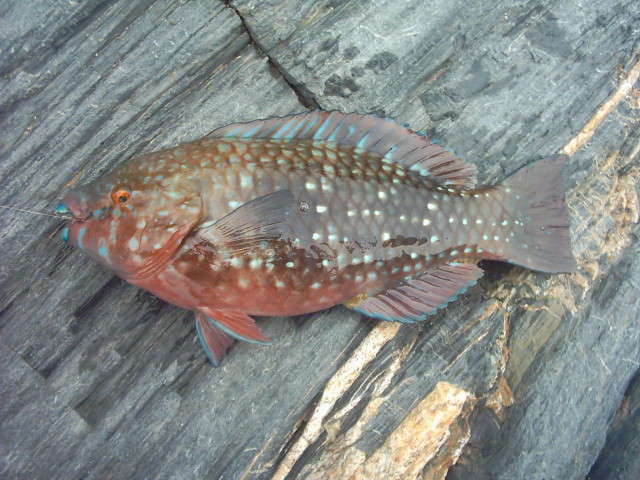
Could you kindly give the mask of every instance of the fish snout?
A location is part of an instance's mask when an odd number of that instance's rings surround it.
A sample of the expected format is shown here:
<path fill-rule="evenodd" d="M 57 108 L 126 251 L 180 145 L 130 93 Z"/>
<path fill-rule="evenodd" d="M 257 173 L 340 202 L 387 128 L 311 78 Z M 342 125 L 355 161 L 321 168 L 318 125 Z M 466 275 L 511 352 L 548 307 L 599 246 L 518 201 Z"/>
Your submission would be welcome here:
<path fill-rule="evenodd" d="M 91 214 L 86 202 L 77 194 L 70 193 L 65 196 L 60 204 L 56 208 L 55 212 L 59 214 L 71 214 L 74 221 L 85 221 Z"/>

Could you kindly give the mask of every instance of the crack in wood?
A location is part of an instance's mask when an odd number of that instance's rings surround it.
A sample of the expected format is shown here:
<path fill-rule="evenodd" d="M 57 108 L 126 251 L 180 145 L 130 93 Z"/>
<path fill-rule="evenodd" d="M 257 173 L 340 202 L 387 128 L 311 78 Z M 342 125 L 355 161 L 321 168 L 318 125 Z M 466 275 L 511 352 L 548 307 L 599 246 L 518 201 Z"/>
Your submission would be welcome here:
<path fill-rule="evenodd" d="M 268 60 L 269 64 L 286 83 L 296 95 L 301 104 L 308 109 L 315 110 L 322 109 L 314 94 L 302 83 L 297 81 L 268 51 L 263 45 L 253 31 L 238 8 L 233 4 L 231 0 L 223 0 L 225 5 L 233 11 L 237 15 L 241 22 L 243 27 L 250 39 L 251 43 L 259 54 L 263 56 Z"/>

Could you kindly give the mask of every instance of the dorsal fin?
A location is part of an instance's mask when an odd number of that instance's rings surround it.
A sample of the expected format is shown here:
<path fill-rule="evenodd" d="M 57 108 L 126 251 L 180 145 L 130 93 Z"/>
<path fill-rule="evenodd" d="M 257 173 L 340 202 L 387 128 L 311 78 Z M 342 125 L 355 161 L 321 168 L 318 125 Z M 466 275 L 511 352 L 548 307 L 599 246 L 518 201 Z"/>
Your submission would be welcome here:
<path fill-rule="evenodd" d="M 229 125 L 213 131 L 209 136 L 220 138 L 269 139 L 322 141 L 357 147 L 377 155 L 390 162 L 395 162 L 445 185 L 454 185 L 459 187 L 470 188 L 476 184 L 476 167 L 466 163 L 444 148 L 432 142 L 424 136 L 391 120 L 356 113 L 346 114 L 335 111 L 315 111 L 292 115 Z"/>

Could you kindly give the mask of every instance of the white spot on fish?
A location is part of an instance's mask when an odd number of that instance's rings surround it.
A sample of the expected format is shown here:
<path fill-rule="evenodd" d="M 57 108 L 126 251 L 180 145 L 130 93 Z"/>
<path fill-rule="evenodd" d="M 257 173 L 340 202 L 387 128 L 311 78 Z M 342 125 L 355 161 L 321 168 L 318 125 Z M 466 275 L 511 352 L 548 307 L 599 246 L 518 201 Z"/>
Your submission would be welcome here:
<path fill-rule="evenodd" d="M 364 209 L 362 213 L 363 213 L 363 216 L 369 216 L 370 214 L 370 210 L 368 209 Z"/>
<path fill-rule="evenodd" d="M 353 265 L 357 265 L 363 262 L 362 261 L 359 257 L 354 257 L 351 262 Z"/>
<path fill-rule="evenodd" d="M 400 221 L 406 221 L 406 216 L 404 215 L 402 215 L 399 217 Z"/>
<path fill-rule="evenodd" d="M 365 254 L 363 258 L 365 263 L 369 263 L 373 261 L 373 256 L 368 254 Z"/>
<path fill-rule="evenodd" d="M 137 238 L 135 237 L 131 237 L 128 242 L 128 246 L 131 251 L 134 251 L 138 249 L 139 247 L 139 242 Z"/>
<path fill-rule="evenodd" d="M 242 204 L 242 202 L 238 201 L 233 201 L 233 200 L 228 202 L 228 206 L 233 209 L 235 209 L 241 206 Z"/>
<path fill-rule="evenodd" d="M 246 172 L 241 170 L 240 175 L 240 186 L 243 188 L 252 188 L 253 186 L 253 177 Z"/>
<path fill-rule="evenodd" d="M 136 224 L 136 228 L 140 229 L 144 229 L 146 226 L 146 222 L 143 218 L 142 220 L 139 220 Z"/>
<path fill-rule="evenodd" d="M 431 243 L 437 243 L 439 241 L 439 237 L 435 235 L 431 237 L 430 240 Z"/>
<path fill-rule="evenodd" d="M 448 221 L 450 222 L 448 223 L 453 223 L 455 222 L 455 218 L 453 217 L 449 217 Z"/>
<path fill-rule="evenodd" d="M 350 217 L 355 216 L 355 213 L 357 213 L 353 210 L 348 210 L 347 212 L 347 216 Z"/>
<path fill-rule="evenodd" d="M 431 224 L 431 220 L 426 218 L 424 220 L 423 218 L 422 225 L 425 226 L 429 226 Z"/>
<path fill-rule="evenodd" d="M 318 241 L 322 239 L 322 235 L 320 233 L 316 232 L 315 231 L 312 235 L 312 239 L 316 241 Z"/>
<path fill-rule="evenodd" d="M 427 208 L 430 210 L 435 210 L 437 209 L 437 205 L 433 203 L 429 202 L 428 204 L 427 202 Z"/>
<path fill-rule="evenodd" d="M 230 265 L 235 268 L 238 268 L 242 266 L 242 259 L 239 257 L 233 257 L 230 261 Z"/>
<path fill-rule="evenodd" d="M 283 288 L 285 287 L 285 283 L 280 280 L 276 280 L 275 283 L 276 288 Z"/>
<path fill-rule="evenodd" d="M 260 268 L 262 264 L 262 259 L 258 258 L 259 257 L 255 257 L 250 260 L 249 265 L 250 268 L 256 270 Z"/>
<path fill-rule="evenodd" d="M 316 207 L 316 211 L 319 213 L 323 213 L 327 211 L 327 206 L 323 205 L 317 205 Z"/>
<path fill-rule="evenodd" d="M 479 218 L 477 218 L 475 223 L 479 225 L 483 223 L 483 220 Z"/>
<path fill-rule="evenodd" d="M 507 220 L 503 220 L 501 223 L 501 225 L 506 226 L 507 226 L 509 222 Z"/>
<path fill-rule="evenodd" d="M 451 256 L 457 256 L 459 252 L 457 251 L 459 250 L 452 250 L 450 253 Z"/>
<path fill-rule="evenodd" d="M 419 255 L 415 252 L 413 252 L 410 254 L 410 258 L 413 259 L 417 259 Z"/>
<path fill-rule="evenodd" d="M 295 262 L 291 261 L 290 261 L 285 264 L 287 268 L 294 268 L 295 266 Z"/>
<path fill-rule="evenodd" d="M 370 272 L 368 272 L 367 275 L 368 280 L 374 280 L 378 277 L 377 276 L 376 272 L 372 271 Z"/>
<path fill-rule="evenodd" d="M 316 289 L 320 288 L 321 284 L 320 282 L 315 282 L 310 286 L 312 289 Z"/>
<path fill-rule="evenodd" d="M 316 190 L 317 186 L 314 182 L 307 182 L 306 181 L 305 186 L 306 189 L 311 191 Z"/>
<path fill-rule="evenodd" d="M 482 240 L 488 240 L 489 237 L 487 236 L 489 235 L 483 234 L 482 238 L 484 239 Z"/>
<path fill-rule="evenodd" d="M 158 212 L 158 216 L 167 216 L 169 215 L 169 211 L 167 210 L 161 210 L 159 211 Z"/>
<path fill-rule="evenodd" d="M 387 197 L 387 193 L 383 191 L 379 191 L 378 194 L 378 198 L 382 200 L 385 200 Z"/>
<path fill-rule="evenodd" d="M 329 242 L 336 242 L 338 238 L 336 234 L 331 234 L 327 236 Z"/>
<path fill-rule="evenodd" d="M 473 250 L 472 249 L 467 247 L 468 248 L 466 248 L 462 251 L 465 253 L 469 253 Z"/>
<path fill-rule="evenodd" d="M 389 232 L 383 232 L 382 235 L 382 241 L 385 241 L 390 240 L 391 237 Z"/>

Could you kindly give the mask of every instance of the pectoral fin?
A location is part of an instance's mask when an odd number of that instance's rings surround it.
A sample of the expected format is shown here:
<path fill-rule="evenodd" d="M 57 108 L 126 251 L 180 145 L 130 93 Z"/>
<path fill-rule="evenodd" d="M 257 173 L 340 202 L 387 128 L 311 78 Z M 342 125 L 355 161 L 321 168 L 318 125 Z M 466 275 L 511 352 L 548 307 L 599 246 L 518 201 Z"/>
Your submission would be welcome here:
<path fill-rule="evenodd" d="M 293 239 L 295 234 L 291 225 L 291 215 L 295 205 L 295 198 L 289 190 L 280 190 L 275 192 L 256 198 L 242 205 L 217 221 L 202 225 L 196 233 L 196 237 L 218 246 L 221 253 L 230 257 L 245 254 L 258 247 L 261 242 Z"/>

